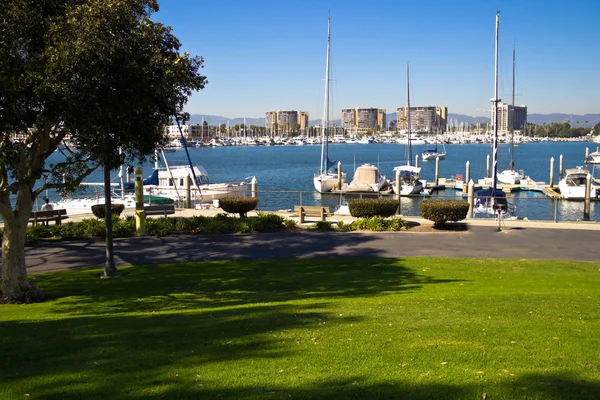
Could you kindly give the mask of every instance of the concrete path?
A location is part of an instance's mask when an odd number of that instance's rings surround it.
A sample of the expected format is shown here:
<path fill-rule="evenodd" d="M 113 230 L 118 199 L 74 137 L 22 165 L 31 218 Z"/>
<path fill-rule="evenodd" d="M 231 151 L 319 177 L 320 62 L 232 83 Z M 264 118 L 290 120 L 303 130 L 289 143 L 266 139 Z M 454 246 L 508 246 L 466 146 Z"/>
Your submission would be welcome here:
<path fill-rule="evenodd" d="M 469 231 L 430 233 L 407 232 L 389 233 L 355 233 L 335 232 L 329 233 L 306 230 L 291 233 L 211 235 L 172 235 L 164 238 L 142 237 L 114 240 L 116 266 L 136 264 L 175 263 L 196 261 L 274 259 L 325 257 L 456 257 L 600 261 L 600 232 L 596 224 L 580 229 L 565 229 L 566 226 L 526 224 L 522 226 L 507 226 L 501 231 L 492 222 L 482 225 L 470 225 Z M 46 243 L 26 249 L 26 260 L 30 273 L 59 270 L 103 267 L 105 256 L 105 245 L 102 240 Z"/>

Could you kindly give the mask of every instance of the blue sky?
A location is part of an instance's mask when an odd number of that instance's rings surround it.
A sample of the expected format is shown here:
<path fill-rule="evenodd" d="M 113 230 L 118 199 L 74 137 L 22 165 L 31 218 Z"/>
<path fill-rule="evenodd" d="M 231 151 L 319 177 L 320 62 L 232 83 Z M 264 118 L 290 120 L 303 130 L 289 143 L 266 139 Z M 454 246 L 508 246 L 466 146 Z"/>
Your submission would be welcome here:
<path fill-rule="evenodd" d="M 516 42 L 516 104 L 527 104 L 530 113 L 560 113 L 579 114 L 600 113 L 600 0 L 408 1 L 299 0 L 293 1 L 249 0 L 161 0 L 161 10 L 152 18 L 173 27 L 175 35 L 181 39 L 183 50 L 205 58 L 204 72 L 209 82 L 205 89 L 193 95 L 187 106 L 187 112 L 230 117 L 264 117 L 265 110 L 308 110 L 311 119 L 322 118 L 328 12 L 331 17 L 332 110 L 334 118 L 339 118 L 341 108 L 362 107 L 386 108 L 389 113 L 406 104 L 406 62 L 410 63 L 411 105 L 446 105 L 450 112 L 475 116 L 487 116 L 493 94 L 495 12 L 500 9 L 500 43 L 499 92 L 502 99 L 510 104 L 512 88 L 512 45 Z"/>

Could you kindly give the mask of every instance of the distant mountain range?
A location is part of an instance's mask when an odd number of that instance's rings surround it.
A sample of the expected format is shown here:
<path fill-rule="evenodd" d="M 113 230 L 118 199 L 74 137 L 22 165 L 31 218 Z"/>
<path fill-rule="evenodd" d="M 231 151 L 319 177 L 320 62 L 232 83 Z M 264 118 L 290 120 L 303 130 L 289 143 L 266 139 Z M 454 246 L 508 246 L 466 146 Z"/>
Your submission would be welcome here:
<path fill-rule="evenodd" d="M 600 114 L 591 114 L 579 115 L 556 113 L 550 114 L 528 114 L 528 119 L 529 123 L 541 124 L 557 122 L 562 123 L 569 121 L 572 126 L 589 126 L 591 127 L 600 122 Z M 244 123 L 244 117 L 228 118 L 222 116 L 191 114 L 189 124 L 201 124 L 204 120 L 211 126 L 229 123 L 230 126 Z M 489 117 L 475 117 L 459 114 L 452 114 L 451 112 L 448 116 L 449 122 L 453 124 L 468 123 L 489 123 Z M 265 126 L 265 118 L 245 118 L 246 125 Z M 396 120 L 396 113 L 389 113 L 386 115 L 388 123 Z M 310 125 L 319 125 L 322 120 L 309 120 Z M 332 124 L 341 125 L 341 120 L 339 119 L 332 121 Z"/>

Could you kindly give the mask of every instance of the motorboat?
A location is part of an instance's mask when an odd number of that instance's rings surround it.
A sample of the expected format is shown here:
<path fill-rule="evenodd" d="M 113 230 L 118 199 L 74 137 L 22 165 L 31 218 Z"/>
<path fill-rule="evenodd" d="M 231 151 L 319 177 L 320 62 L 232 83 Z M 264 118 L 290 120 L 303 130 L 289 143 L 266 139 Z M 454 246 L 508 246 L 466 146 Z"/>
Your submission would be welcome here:
<path fill-rule="evenodd" d="M 589 156 L 591 160 L 592 163 L 600 163 L 600 150 L 597 149 L 596 151 L 589 154 Z"/>
<path fill-rule="evenodd" d="M 407 165 L 405 166 L 398 166 L 394 168 L 395 172 L 400 174 L 400 188 L 398 188 L 396 182 L 393 183 L 392 188 L 394 193 L 403 196 L 418 194 L 422 191 L 425 186 L 425 181 L 418 180 L 418 175 L 422 168 L 413 166 Z"/>
<path fill-rule="evenodd" d="M 564 178 L 559 181 L 559 188 L 562 199 L 585 199 L 586 189 L 586 183 L 587 177 L 590 173 L 590 171 L 579 166 L 572 169 L 566 169 Z M 590 190 L 590 197 L 594 198 L 597 197 L 597 189 L 592 178 Z"/>
<path fill-rule="evenodd" d="M 385 176 L 380 174 L 378 168 L 370 164 L 363 164 L 356 169 L 352 182 L 347 185 L 347 193 L 379 193 L 388 187 L 389 184 Z"/>
<path fill-rule="evenodd" d="M 523 181 L 527 179 L 522 170 L 517 171 L 510 169 L 506 169 L 497 174 L 497 181 L 504 184 L 508 184 L 512 185 L 519 184 Z"/>

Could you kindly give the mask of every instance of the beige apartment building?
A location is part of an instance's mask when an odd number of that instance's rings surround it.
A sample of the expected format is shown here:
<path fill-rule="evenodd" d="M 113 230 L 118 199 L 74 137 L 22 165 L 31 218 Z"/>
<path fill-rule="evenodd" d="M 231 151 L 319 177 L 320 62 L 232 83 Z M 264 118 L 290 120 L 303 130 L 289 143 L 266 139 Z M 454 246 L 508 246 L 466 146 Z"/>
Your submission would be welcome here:
<path fill-rule="evenodd" d="M 342 109 L 342 128 L 347 132 L 351 134 L 361 133 L 365 133 L 370 130 L 373 131 L 378 131 L 386 128 L 386 109 L 370 108 L 363 108 L 355 107 L 357 108 Z"/>
<path fill-rule="evenodd" d="M 286 132 L 292 130 L 295 124 L 299 124 L 301 132 L 305 130 L 309 127 L 309 113 L 304 111 L 294 111 L 296 110 L 284 111 L 279 110 L 275 111 L 269 111 L 265 113 L 265 126 L 268 131 L 273 131 L 276 126 L 278 131 Z"/>
<path fill-rule="evenodd" d="M 445 132 L 446 130 L 448 115 L 448 108 L 443 106 L 410 106 L 410 114 L 411 132 L 416 133 L 428 133 Z M 407 107 L 399 107 L 397 110 L 397 125 L 399 130 L 408 130 L 408 120 Z"/>
<path fill-rule="evenodd" d="M 497 108 L 498 112 L 498 131 L 505 134 L 512 129 L 516 131 L 523 131 L 527 122 L 527 105 L 516 106 L 508 105 L 510 104 L 499 103 Z M 491 116 L 493 122 L 493 112 Z"/>

